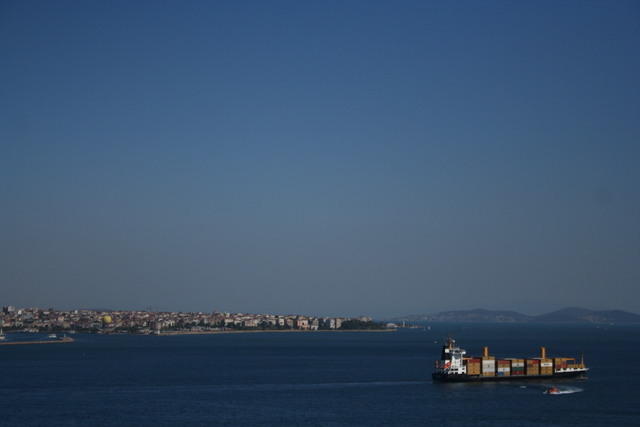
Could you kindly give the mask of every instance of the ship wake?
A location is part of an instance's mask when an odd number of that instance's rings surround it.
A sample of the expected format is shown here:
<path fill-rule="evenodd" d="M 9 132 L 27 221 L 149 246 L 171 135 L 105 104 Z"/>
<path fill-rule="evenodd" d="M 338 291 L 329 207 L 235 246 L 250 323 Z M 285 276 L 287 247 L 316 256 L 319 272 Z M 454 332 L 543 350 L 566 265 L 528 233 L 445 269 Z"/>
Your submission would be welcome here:
<path fill-rule="evenodd" d="M 551 394 L 556 395 L 570 394 L 582 392 L 583 390 L 582 388 L 570 386 L 558 386 L 560 387 L 555 387 L 559 390 Z"/>

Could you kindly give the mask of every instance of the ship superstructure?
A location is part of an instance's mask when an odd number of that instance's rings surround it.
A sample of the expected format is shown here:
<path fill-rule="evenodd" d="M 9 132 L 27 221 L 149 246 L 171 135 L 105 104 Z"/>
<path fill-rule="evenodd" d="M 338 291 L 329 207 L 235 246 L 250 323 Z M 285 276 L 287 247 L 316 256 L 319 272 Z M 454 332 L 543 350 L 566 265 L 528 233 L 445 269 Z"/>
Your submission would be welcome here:
<path fill-rule="evenodd" d="M 462 375 L 467 374 L 467 368 L 464 362 L 464 356 L 466 355 L 466 351 L 455 345 L 455 340 L 449 337 L 446 344 L 442 347 L 441 360 L 435 362 L 435 373 L 443 375 Z"/>
<path fill-rule="evenodd" d="M 481 357 L 468 357 L 466 351 L 457 345 L 454 339 L 449 337 L 442 349 L 441 359 L 435 362 L 435 368 L 431 378 L 437 381 L 457 382 L 468 381 L 486 381 L 561 378 L 568 378 L 585 377 L 588 370 L 583 359 L 578 363 L 576 358 L 556 357 L 547 357 L 546 347 L 540 347 L 540 356 L 528 358 L 507 358 L 497 359 L 489 354 L 489 348 L 485 346 Z"/>

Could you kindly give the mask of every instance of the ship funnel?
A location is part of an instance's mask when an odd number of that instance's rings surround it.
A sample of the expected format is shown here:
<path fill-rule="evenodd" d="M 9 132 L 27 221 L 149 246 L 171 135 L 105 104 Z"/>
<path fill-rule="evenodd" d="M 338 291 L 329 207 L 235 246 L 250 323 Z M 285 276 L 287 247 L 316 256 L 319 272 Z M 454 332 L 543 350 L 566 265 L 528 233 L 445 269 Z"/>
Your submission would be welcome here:
<path fill-rule="evenodd" d="M 489 356 L 489 348 L 485 346 L 484 348 L 483 346 L 483 356 L 484 358 L 488 358 Z"/>
<path fill-rule="evenodd" d="M 540 358 L 545 359 L 546 359 L 546 347 L 542 346 L 541 348 L 540 346 Z"/>

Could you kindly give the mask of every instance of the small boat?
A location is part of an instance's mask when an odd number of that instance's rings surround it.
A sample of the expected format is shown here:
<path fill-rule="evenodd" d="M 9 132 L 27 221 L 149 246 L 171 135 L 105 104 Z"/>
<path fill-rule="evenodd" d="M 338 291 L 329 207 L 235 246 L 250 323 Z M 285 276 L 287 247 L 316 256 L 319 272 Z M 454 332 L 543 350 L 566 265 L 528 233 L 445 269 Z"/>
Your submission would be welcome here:
<path fill-rule="evenodd" d="M 57 339 L 57 335 L 53 333 L 51 334 L 50 335 L 49 333 L 48 338 L 53 339 Z"/>
<path fill-rule="evenodd" d="M 6 340 L 6 336 L 3 331 L 1 327 L 0 329 L 0 341 Z"/>
<path fill-rule="evenodd" d="M 557 387 L 553 386 L 548 388 L 547 388 L 544 393 L 547 394 L 562 394 L 560 390 Z"/>

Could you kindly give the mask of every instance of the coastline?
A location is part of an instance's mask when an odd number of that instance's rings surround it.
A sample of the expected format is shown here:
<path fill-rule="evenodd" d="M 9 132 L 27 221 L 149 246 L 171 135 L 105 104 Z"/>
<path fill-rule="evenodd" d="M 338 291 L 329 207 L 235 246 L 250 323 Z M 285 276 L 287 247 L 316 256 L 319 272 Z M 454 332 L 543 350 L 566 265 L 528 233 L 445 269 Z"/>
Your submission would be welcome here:
<path fill-rule="evenodd" d="M 372 332 L 375 333 L 396 332 L 398 329 L 357 329 L 335 330 L 298 330 L 294 329 L 272 330 L 225 330 L 203 331 L 168 331 L 158 334 L 152 333 L 148 334 L 128 333 L 89 333 L 92 335 L 132 335 L 155 336 L 170 336 L 193 335 L 206 335 L 229 334 L 276 333 L 330 333 L 334 332 L 343 333 L 353 332 L 362 333 Z M 75 338 L 68 337 L 52 340 L 15 341 L 4 342 L 0 342 L 0 346 L 7 345 L 51 344 L 62 343 L 70 343 L 75 341 Z"/>
<path fill-rule="evenodd" d="M 66 343 L 70 343 L 75 341 L 73 338 L 69 337 L 59 339 L 51 340 L 44 340 L 24 341 L 4 342 L 0 343 L 0 346 L 5 345 L 18 345 L 41 344 L 49 344 Z"/>
<path fill-rule="evenodd" d="M 195 335 L 225 334 L 258 333 L 307 333 L 338 332 L 342 333 L 349 332 L 394 332 L 398 329 L 363 329 L 329 330 L 325 329 L 319 330 L 300 330 L 292 329 L 276 330 L 278 329 L 270 330 L 228 330 L 206 331 L 170 331 L 162 332 L 159 334 L 151 334 L 149 335 L 162 336 Z"/>

